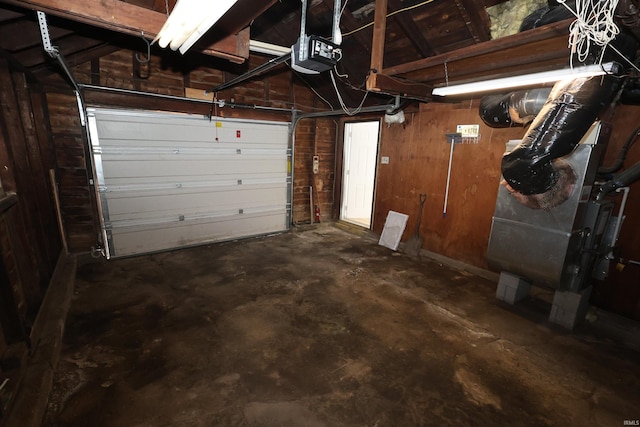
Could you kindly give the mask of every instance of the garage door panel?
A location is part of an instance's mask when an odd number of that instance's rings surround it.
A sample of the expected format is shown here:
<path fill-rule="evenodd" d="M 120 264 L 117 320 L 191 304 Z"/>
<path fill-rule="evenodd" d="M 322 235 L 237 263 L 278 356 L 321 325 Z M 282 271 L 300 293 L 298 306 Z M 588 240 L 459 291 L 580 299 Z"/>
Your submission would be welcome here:
<path fill-rule="evenodd" d="M 223 187 L 234 187 L 238 185 L 238 174 L 211 174 L 210 170 L 208 175 L 187 176 L 183 176 L 179 182 L 172 176 L 162 176 L 138 177 L 133 183 L 130 177 L 110 177 L 106 183 L 109 191 L 142 191 L 163 190 L 167 191 L 179 187 L 185 189 L 196 189 L 200 188 L 204 191 L 214 190 Z M 287 174 L 280 171 L 273 173 L 266 173 L 251 176 L 247 175 L 243 176 L 242 185 L 255 185 L 278 184 L 287 182 Z"/>
<path fill-rule="evenodd" d="M 266 127 L 261 123 L 237 121 L 221 119 L 210 122 L 201 116 L 192 116 L 188 118 L 182 118 L 167 116 L 166 120 L 152 117 L 154 113 L 150 114 L 141 114 L 129 117 L 119 116 L 111 114 L 109 122 L 101 122 L 96 125 L 100 134 L 105 134 L 110 139 L 125 141 L 162 141 L 169 143 L 183 139 L 188 142 L 222 143 L 239 142 L 247 144 L 261 144 L 265 141 L 273 141 L 288 137 L 288 127 L 280 126 Z M 150 125 L 152 127 L 140 127 L 142 121 Z M 189 128 L 189 132 L 186 136 L 181 128 Z"/>
<path fill-rule="evenodd" d="M 135 154 L 143 149 L 145 154 L 157 153 L 159 154 L 186 154 L 207 155 L 212 154 L 217 155 L 237 155 L 239 148 L 241 154 L 249 155 L 256 154 L 261 155 L 273 152 L 280 154 L 286 151 L 286 147 L 279 143 L 270 142 L 266 138 L 260 142 L 252 143 L 239 141 L 233 142 L 208 142 L 186 141 L 178 145 L 173 140 L 169 141 L 152 140 L 142 141 L 137 141 L 120 139 L 102 138 L 101 143 L 106 144 L 100 148 L 103 154 L 115 155 L 122 154 Z M 176 153 L 175 149 L 179 149 L 179 153 Z"/>
<path fill-rule="evenodd" d="M 291 178 L 290 173 L 289 124 L 284 122 L 245 121 L 234 119 L 207 120 L 202 117 L 181 114 L 102 109 L 89 109 L 89 124 L 97 174 L 104 236 L 109 257 L 125 256 L 286 230 L 289 226 L 291 213 Z"/>
<path fill-rule="evenodd" d="M 148 214 L 152 214 L 156 212 L 172 213 L 177 215 L 183 215 L 187 212 L 203 212 L 234 209 L 234 210 L 256 208 L 263 206 L 269 206 L 277 203 L 281 206 L 286 205 L 286 186 L 263 188 L 238 192 L 237 190 L 221 191 L 205 193 L 196 192 L 192 193 L 179 193 L 175 192 L 164 194 L 151 194 L 147 192 L 120 194 L 112 194 L 109 198 L 109 212 L 111 220 L 115 220 L 119 216 L 127 216 L 144 217 Z"/>
<path fill-rule="evenodd" d="M 269 162 L 268 159 L 247 159 L 243 161 L 227 159 L 205 160 L 196 159 L 185 161 L 176 160 L 170 161 L 145 160 L 140 157 L 135 160 L 127 161 L 104 161 L 102 166 L 106 177 L 122 177 L 134 179 L 140 177 L 165 176 L 178 176 L 227 175 L 234 174 L 236 179 L 242 179 L 246 176 L 255 176 L 280 172 L 282 176 L 286 176 L 287 159 L 278 159 Z"/>
<path fill-rule="evenodd" d="M 121 227 L 113 230 L 112 239 L 114 246 L 118 248 L 118 256 L 128 256 L 143 253 L 166 250 L 167 246 L 171 248 L 187 247 L 209 242 L 225 241 L 244 237 L 248 237 L 282 231 L 285 226 L 282 222 L 284 212 L 274 212 L 260 216 L 244 215 L 229 216 L 178 222 L 168 224 L 162 223 L 155 225 Z"/>

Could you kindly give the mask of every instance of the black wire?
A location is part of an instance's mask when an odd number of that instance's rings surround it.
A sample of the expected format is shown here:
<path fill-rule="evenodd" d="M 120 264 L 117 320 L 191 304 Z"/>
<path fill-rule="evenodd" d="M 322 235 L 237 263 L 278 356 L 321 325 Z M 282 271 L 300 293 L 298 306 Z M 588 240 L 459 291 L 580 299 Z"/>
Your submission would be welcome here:
<path fill-rule="evenodd" d="M 628 151 L 631 147 L 637 140 L 640 135 L 640 127 L 637 127 L 631 134 L 621 149 L 619 153 L 617 158 L 611 166 L 605 167 L 601 167 L 597 170 L 598 174 L 603 175 L 614 173 L 620 170 L 622 167 Z"/>

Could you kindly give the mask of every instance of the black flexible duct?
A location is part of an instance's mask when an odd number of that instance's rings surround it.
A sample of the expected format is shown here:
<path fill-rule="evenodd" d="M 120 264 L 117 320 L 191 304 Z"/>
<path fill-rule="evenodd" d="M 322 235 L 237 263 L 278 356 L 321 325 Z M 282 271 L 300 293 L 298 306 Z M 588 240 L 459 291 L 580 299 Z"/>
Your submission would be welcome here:
<path fill-rule="evenodd" d="M 617 78 L 609 76 L 567 80 L 556 83 L 542 109 L 529 128 L 522 141 L 514 150 L 503 157 L 502 164 L 503 176 L 511 188 L 524 195 L 540 194 L 549 191 L 558 181 L 558 171 L 553 164 L 554 160 L 570 153 L 579 142 L 601 111 L 608 106 L 620 85 Z"/>
<path fill-rule="evenodd" d="M 620 75 L 623 66 L 618 63 L 614 75 L 559 81 L 553 88 L 547 100 L 527 131 L 522 141 L 512 152 L 505 155 L 502 161 L 502 170 L 505 180 L 512 189 L 526 196 L 547 193 L 552 194 L 560 189 L 555 186 L 560 176 L 566 176 L 568 166 L 557 159 L 570 153 L 579 142 L 594 121 L 614 100 L 624 81 L 615 75 Z M 638 42 L 629 34 L 621 33 L 610 43 L 615 49 L 605 48 L 604 55 L 599 54 L 600 48 L 590 53 L 590 61 L 602 57 L 603 62 L 612 62 L 620 60 L 620 55 L 627 57 L 634 57 Z M 563 201 L 556 200 L 548 205 L 554 205 Z M 562 185 L 572 184 L 568 182 Z"/>

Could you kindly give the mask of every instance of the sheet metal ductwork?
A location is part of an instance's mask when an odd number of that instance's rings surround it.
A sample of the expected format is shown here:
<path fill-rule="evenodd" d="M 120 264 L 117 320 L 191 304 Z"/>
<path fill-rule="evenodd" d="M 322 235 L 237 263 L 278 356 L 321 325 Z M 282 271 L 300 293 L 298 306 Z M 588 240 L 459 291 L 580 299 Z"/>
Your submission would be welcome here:
<path fill-rule="evenodd" d="M 499 128 L 510 127 L 516 125 L 525 125 L 533 120 L 543 107 L 551 91 L 551 88 L 539 88 L 535 89 L 512 92 L 507 94 L 491 95 L 482 98 L 479 106 L 481 119 L 490 127 Z"/>

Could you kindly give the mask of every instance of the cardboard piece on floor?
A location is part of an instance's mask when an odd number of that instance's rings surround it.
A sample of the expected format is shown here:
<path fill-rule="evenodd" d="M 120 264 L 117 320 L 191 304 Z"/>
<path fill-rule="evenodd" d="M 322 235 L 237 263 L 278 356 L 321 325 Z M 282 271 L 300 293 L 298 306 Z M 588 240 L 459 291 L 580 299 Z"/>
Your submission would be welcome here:
<path fill-rule="evenodd" d="M 383 230 L 380 237 L 379 244 L 395 251 L 397 250 L 408 219 L 408 215 L 389 210 Z"/>

